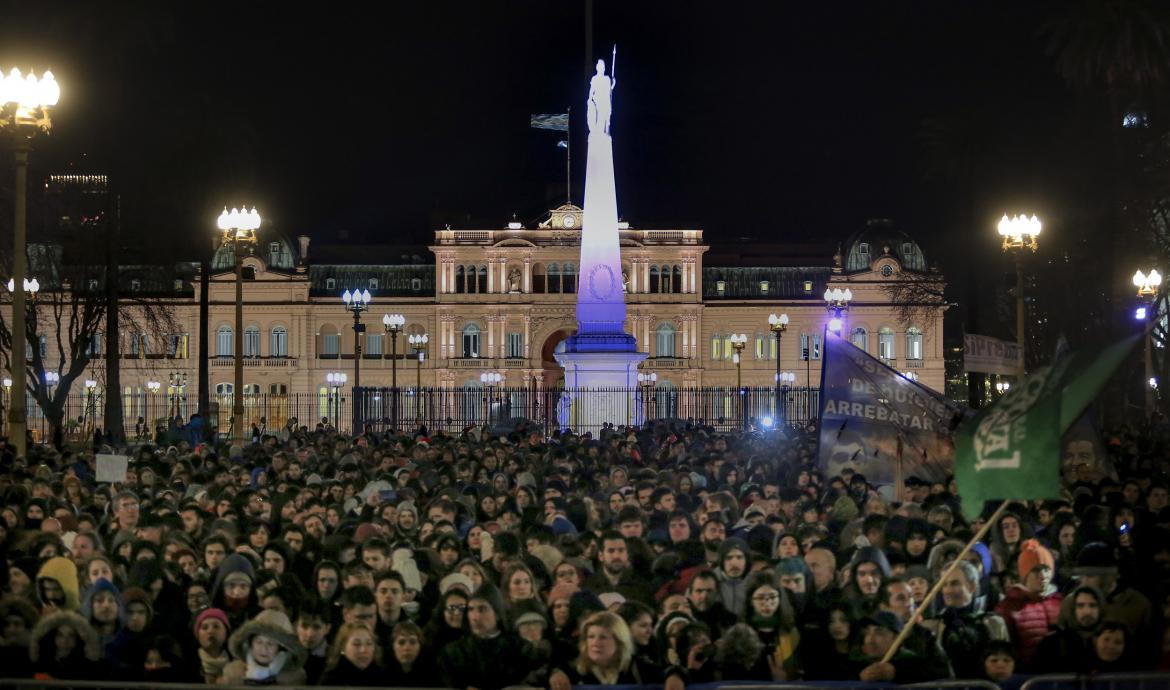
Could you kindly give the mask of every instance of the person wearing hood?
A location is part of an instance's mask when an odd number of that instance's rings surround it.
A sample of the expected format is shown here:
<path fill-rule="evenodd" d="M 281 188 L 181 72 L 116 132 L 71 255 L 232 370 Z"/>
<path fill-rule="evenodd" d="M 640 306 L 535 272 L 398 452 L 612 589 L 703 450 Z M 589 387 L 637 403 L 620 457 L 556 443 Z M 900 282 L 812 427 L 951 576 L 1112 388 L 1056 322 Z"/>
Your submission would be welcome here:
<path fill-rule="evenodd" d="M 129 680 L 134 672 L 141 667 L 142 658 L 132 650 L 131 637 L 125 627 L 125 606 L 121 593 L 114 584 L 105 579 L 98 579 L 87 591 L 82 603 L 81 614 L 91 625 L 98 634 L 104 658 L 110 669 L 112 676 Z"/>
<path fill-rule="evenodd" d="M 230 685 L 302 685 L 306 683 L 306 675 L 303 667 L 306 653 L 299 641 L 287 616 L 279 611 L 265 610 L 246 622 L 231 635 L 228 646 L 235 660 L 226 665 L 220 683 Z"/>
<path fill-rule="evenodd" d="M 1051 584 L 1055 574 L 1055 561 L 1051 552 L 1034 539 L 1028 539 L 1020 546 L 1017 569 L 1022 579 L 1020 583 L 1010 586 L 996 608 L 996 613 L 1004 619 L 1015 648 L 1017 661 L 1023 668 L 1028 666 L 1040 642 L 1051 633 L 1059 618 L 1063 596 Z"/>
<path fill-rule="evenodd" d="M 397 535 L 400 540 L 414 541 L 419 533 L 420 526 L 418 509 L 412 501 L 403 501 L 397 505 L 396 520 L 396 529 Z"/>
<path fill-rule="evenodd" d="M 57 610 L 42 616 L 34 627 L 30 637 L 29 656 L 34 678 L 40 680 L 101 680 L 107 676 L 106 668 L 101 661 L 101 650 L 98 633 L 77 613 L 67 610 Z"/>
<path fill-rule="evenodd" d="M 745 579 L 751 568 L 751 552 L 743 539 L 732 537 L 724 540 L 719 549 L 718 565 L 715 571 L 719 580 L 720 599 L 725 607 L 740 619 L 744 618 L 746 607 L 746 596 Z"/>
<path fill-rule="evenodd" d="M 1058 622 L 1058 630 L 1042 640 L 1037 647 L 1028 670 L 1033 673 L 1083 672 L 1089 670 L 1087 665 L 1095 659 L 1094 638 L 1103 618 L 1105 596 L 1095 587 L 1083 584 L 1074 589 L 1062 602 Z"/>
<path fill-rule="evenodd" d="M 490 583 L 484 583 L 470 598 L 467 610 L 467 621 L 470 634 L 447 645 L 438 655 L 439 673 L 444 686 L 454 688 L 474 687 L 483 690 L 498 690 L 511 685 L 524 684 L 526 678 L 535 668 L 535 661 L 526 654 L 526 647 L 519 637 L 508 630 L 503 598 L 498 589 Z"/>
<path fill-rule="evenodd" d="M 1105 542 L 1090 542 L 1080 549 L 1073 573 L 1081 583 L 1095 587 L 1104 595 L 1102 618 L 1122 622 L 1127 628 L 1127 656 L 1142 663 L 1153 662 L 1160 635 L 1156 635 L 1151 602 L 1143 593 L 1131 586 L 1121 577 L 1116 549 Z"/>
<path fill-rule="evenodd" d="M 77 612 L 80 608 L 79 588 L 76 565 L 67 558 L 60 556 L 46 560 L 38 572 L 36 579 L 36 591 L 43 615 L 57 611 L 66 611 Z"/>
<path fill-rule="evenodd" d="M 255 589 L 253 564 L 244 556 L 238 553 L 229 555 L 221 564 L 217 571 L 212 594 L 212 606 L 227 612 L 232 629 L 238 629 L 253 615 L 260 610 Z"/>
<path fill-rule="evenodd" d="M 853 604 L 859 619 L 877 610 L 879 603 L 878 595 L 883 581 L 890 577 L 890 568 L 887 560 L 881 549 L 871 546 L 860 547 L 855 553 L 846 568 L 849 575 L 849 584 L 844 591 L 844 597 Z"/>

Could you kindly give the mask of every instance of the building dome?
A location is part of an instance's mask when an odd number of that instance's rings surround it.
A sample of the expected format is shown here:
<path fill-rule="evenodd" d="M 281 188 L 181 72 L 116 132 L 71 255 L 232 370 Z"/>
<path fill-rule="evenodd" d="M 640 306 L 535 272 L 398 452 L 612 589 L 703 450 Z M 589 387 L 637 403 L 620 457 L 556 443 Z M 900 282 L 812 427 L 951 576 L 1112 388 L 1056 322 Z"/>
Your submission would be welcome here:
<path fill-rule="evenodd" d="M 289 271 L 295 270 L 298 256 L 293 244 L 281 234 L 269 232 L 263 232 L 259 237 L 253 254 L 262 261 L 268 270 Z M 212 272 L 231 271 L 234 267 L 234 257 L 231 248 L 225 245 L 217 248 L 212 261 Z"/>
<path fill-rule="evenodd" d="M 925 272 L 927 268 L 925 257 L 919 245 L 907 234 L 895 228 L 889 219 L 872 219 L 867 221 L 866 227 L 852 236 L 847 242 L 843 268 L 848 273 L 866 271 L 870 270 L 874 261 L 884 256 L 890 256 L 897 260 L 904 270 Z"/>

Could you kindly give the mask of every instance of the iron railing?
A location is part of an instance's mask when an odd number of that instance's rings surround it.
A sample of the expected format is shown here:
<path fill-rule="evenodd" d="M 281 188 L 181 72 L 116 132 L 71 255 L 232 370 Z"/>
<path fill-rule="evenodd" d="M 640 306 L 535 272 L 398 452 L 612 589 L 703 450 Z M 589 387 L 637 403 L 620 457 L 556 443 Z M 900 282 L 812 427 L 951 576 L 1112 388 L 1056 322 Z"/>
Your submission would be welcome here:
<path fill-rule="evenodd" d="M 785 387 L 778 390 L 773 388 L 651 387 L 590 389 L 503 387 L 427 388 L 359 388 L 354 391 L 354 416 L 365 430 L 385 431 L 426 425 L 429 429 L 456 431 L 475 426 L 508 426 L 517 418 L 528 420 L 546 433 L 559 428 L 598 433 L 601 421 L 619 426 L 663 420 L 689 420 L 711 425 L 720 430 L 803 425 L 819 413 L 819 389 Z M 625 416 L 620 419 L 598 418 L 601 410 L 622 410 Z"/>
<path fill-rule="evenodd" d="M 361 429 L 381 432 L 425 425 L 430 429 L 457 431 L 474 426 L 511 424 L 514 418 L 528 419 L 546 433 L 558 428 L 597 432 L 601 426 L 595 422 L 603 410 L 622 409 L 623 419 L 602 419 L 617 426 L 663 420 L 693 420 L 722 430 L 804 425 L 819 414 L 819 389 L 787 387 L 778 390 L 773 388 L 685 387 L 660 386 L 605 389 L 587 389 L 486 387 L 448 388 L 320 388 L 318 392 L 277 394 L 244 393 L 245 438 L 254 426 L 267 433 L 278 433 L 295 416 L 298 425 L 314 429 L 319 422 L 349 434 L 355 430 L 353 419 L 361 420 Z M 173 441 L 176 429 L 198 411 L 195 399 L 184 393 L 169 394 L 134 391 L 123 394 L 123 415 L 126 439 Z M 64 401 L 63 434 L 67 442 L 92 438 L 96 429 L 106 430 L 104 393 L 73 393 Z M 207 422 L 223 437 L 232 435 L 233 394 L 213 394 Z M 53 431 L 48 419 L 33 397 L 27 398 L 28 427 L 37 442 L 50 441 Z M 0 420 L 9 404 L 8 396 L 1 396 Z"/>

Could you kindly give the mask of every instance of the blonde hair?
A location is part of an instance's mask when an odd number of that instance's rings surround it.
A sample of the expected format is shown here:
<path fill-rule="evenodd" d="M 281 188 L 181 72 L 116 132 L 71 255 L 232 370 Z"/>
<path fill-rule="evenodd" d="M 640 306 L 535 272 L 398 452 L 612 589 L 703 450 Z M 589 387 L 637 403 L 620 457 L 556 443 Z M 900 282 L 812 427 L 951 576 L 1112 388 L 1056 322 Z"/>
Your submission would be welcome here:
<path fill-rule="evenodd" d="M 629 668 L 633 656 L 634 646 L 629 628 L 626 622 L 616 613 L 608 611 L 600 611 L 588 616 L 580 625 L 579 653 L 576 663 L 577 670 L 581 673 L 588 673 L 594 668 L 588 657 L 587 649 L 588 647 L 587 632 L 590 627 L 602 627 L 609 631 L 614 638 L 618 648 L 619 663 L 616 670 L 620 673 Z"/>
<path fill-rule="evenodd" d="M 330 647 L 327 658 L 326 669 L 331 670 L 337 666 L 350 637 L 360 632 L 364 632 L 370 635 L 375 647 L 375 663 L 381 663 L 381 651 L 377 635 L 365 625 L 354 623 L 344 623 L 339 629 L 335 641 Z"/>

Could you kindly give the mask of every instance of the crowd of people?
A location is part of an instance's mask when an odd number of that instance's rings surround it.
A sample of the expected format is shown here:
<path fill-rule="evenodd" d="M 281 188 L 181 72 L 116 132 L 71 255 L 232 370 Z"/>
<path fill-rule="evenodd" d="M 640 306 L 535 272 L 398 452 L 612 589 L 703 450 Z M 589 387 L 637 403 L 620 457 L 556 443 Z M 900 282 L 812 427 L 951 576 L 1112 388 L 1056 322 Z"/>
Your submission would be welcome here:
<path fill-rule="evenodd" d="M 719 433 L 703 424 L 679 422 L 582 434 L 475 428 L 456 434 L 415 431 L 345 436 L 322 424 L 260 434 L 244 445 L 196 443 L 134 446 L 124 482 L 97 483 L 95 454 L 34 445 L 25 459 L 0 449 L 0 548 L 8 564 L 0 577 L 0 673 L 1 677 L 238 684 L 495 688 L 524 684 L 561 690 L 581 684 L 645 684 L 671 688 L 722 680 L 842 680 L 907 683 L 956 678 L 1008 682 L 1026 673 L 1170 670 L 1170 518 L 1166 430 L 1119 428 L 1104 437 L 1107 460 L 1069 464 L 1063 499 L 1012 504 L 955 568 L 948 567 L 998 506 L 964 516 L 953 483 L 908 478 L 894 501 L 869 483 L 860 468 L 827 477 L 816 469 L 815 429 Z M 928 600 L 930 588 L 946 574 L 939 593 Z M 892 659 L 883 659 L 908 625 Z"/>

